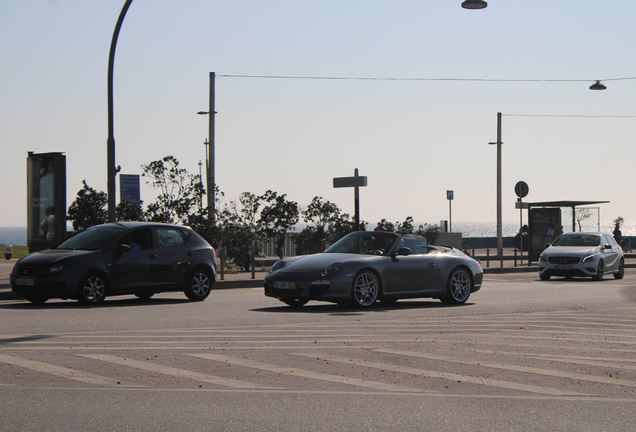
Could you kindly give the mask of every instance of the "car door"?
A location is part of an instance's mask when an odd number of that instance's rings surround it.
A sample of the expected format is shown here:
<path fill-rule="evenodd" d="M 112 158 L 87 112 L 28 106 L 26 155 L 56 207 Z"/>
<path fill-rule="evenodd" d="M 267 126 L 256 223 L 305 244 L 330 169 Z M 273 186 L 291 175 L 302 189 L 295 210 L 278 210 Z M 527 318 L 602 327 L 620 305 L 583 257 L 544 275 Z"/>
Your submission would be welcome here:
<path fill-rule="evenodd" d="M 615 271 L 618 269 L 620 257 L 619 246 L 611 236 L 603 234 L 602 239 L 602 248 L 603 260 L 605 268 L 605 271 Z"/>
<path fill-rule="evenodd" d="M 159 264 L 155 275 L 157 286 L 161 289 L 182 289 L 185 285 L 187 276 L 196 253 L 189 244 L 188 239 L 188 233 L 179 227 L 167 226 L 165 227 L 155 227 L 155 233 L 157 241 L 158 260 Z"/>
<path fill-rule="evenodd" d="M 107 265 L 110 283 L 110 288 L 113 293 L 129 292 L 138 289 L 151 286 L 155 283 L 151 273 L 151 264 L 156 256 L 156 251 L 153 246 L 150 228 L 145 228 L 131 232 L 127 234 L 117 242 L 117 245 L 124 244 L 132 248 L 131 250 L 121 253 L 115 253 L 111 250 L 111 256 Z"/>
<path fill-rule="evenodd" d="M 437 254 L 428 254 L 428 247 L 424 238 L 417 236 L 404 236 L 396 246 L 396 251 L 403 247 L 408 247 L 412 253 L 408 255 L 392 255 L 388 260 L 385 292 L 394 294 L 403 293 L 429 292 L 443 289 L 443 281 L 440 272 Z"/>

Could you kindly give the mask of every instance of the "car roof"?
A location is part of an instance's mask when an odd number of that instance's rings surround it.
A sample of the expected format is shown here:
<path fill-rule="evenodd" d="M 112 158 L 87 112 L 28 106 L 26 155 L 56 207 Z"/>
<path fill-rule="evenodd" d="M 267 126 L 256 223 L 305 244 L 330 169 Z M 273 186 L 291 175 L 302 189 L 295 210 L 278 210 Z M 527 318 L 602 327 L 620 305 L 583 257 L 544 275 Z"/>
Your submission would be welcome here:
<path fill-rule="evenodd" d="M 155 222 L 150 222 L 138 221 L 136 222 L 120 222 L 108 223 L 100 225 L 96 225 L 95 227 L 106 226 L 110 225 L 111 226 L 119 226 L 123 228 L 128 229 L 143 227 L 149 227 L 153 226 L 162 227 L 173 227 L 184 228 L 189 229 L 189 227 L 163 223 Z"/>

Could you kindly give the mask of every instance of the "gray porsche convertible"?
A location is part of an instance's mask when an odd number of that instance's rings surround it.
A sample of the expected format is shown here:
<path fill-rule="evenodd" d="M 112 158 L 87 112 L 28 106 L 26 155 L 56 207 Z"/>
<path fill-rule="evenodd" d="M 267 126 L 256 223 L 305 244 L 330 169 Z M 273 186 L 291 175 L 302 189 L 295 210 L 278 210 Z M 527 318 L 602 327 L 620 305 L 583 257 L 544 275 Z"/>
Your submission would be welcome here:
<path fill-rule="evenodd" d="M 399 235 L 395 233 L 370 231 L 372 232 L 355 232 L 347 235 L 327 249 L 323 253 L 285 258 L 276 262 L 269 271 L 264 280 L 265 296 L 277 298 L 291 307 L 299 307 L 311 300 L 346 303 L 359 307 L 371 307 L 376 301 L 391 302 L 406 298 L 436 298 L 447 304 L 461 304 L 467 301 L 470 294 L 481 289 L 483 271 L 479 263 L 459 250 L 448 247 L 428 245 L 425 238 L 415 235 Z"/>

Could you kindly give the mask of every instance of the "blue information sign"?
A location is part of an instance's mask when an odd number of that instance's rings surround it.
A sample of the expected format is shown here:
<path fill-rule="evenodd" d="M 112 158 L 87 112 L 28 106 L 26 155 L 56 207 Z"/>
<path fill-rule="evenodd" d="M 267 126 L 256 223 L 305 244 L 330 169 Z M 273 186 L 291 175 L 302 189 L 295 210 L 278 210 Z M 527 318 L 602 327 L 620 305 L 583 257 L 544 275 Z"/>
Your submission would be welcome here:
<path fill-rule="evenodd" d="M 120 201 L 128 201 L 134 203 L 138 203 L 140 200 L 140 175 L 123 174 L 119 174 L 120 184 Z"/>

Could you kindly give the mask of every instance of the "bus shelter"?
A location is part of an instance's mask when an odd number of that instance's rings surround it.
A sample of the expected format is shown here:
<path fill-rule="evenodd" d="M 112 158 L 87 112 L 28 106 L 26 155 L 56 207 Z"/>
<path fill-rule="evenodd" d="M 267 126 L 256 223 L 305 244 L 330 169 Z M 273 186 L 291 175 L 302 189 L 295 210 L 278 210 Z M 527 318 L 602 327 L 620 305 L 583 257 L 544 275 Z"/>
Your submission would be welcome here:
<path fill-rule="evenodd" d="M 564 232 L 570 232 L 591 230 L 600 231 L 600 207 L 589 208 L 599 204 L 609 203 L 609 201 L 548 201 L 546 202 L 539 202 L 527 203 L 528 213 L 528 223 L 527 242 L 530 260 L 534 261 L 538 260 L 540 254 L 544 249 L 546 244 L 550 243 Z M 593 229 L 587 227 L 595 226 Z"/>

